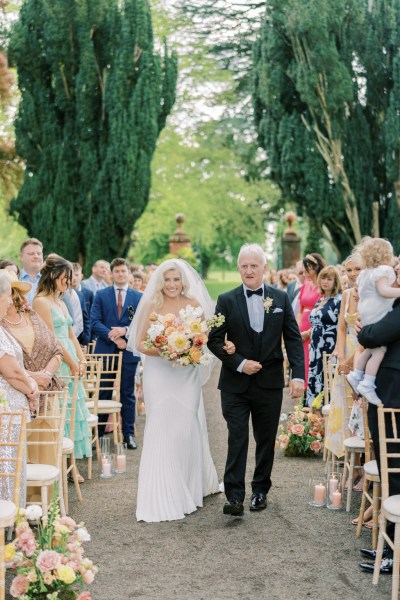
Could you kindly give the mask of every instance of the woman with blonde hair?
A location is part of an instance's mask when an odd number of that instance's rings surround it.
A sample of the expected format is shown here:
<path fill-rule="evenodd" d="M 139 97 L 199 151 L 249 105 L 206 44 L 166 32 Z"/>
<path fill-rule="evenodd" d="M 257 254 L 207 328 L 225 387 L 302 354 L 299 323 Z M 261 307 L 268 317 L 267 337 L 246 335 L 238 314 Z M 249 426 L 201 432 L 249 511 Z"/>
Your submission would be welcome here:
<path fill-rule="evenodd" d="M 338 320 L 341 302 L 341 294 L 342 288 L 340 276 L 338 270 L 333 266 L 327 266 L 320 271 L 317 281 L 319 290 L 321 297 L 316 304 L 310 314 L 311 332 L 310 331 L 309 372 L 306 400 L 307 406 L 311 407 L 314 399 L 324 391 L 323 353 L 332 353 L 336 343 Z"/>
<path fill-rule="evenodd" d="M 394 268 L 394 257 L 392 245 L 385 239 L 368 237 L 363 239 L 358 247 L 358 251 L 365 267 L 357 280 L 359 297 L 358 309 L 363 326 L 369 325 L 379 321 L 391 311 L 395 299 L 400 297 L 400 289 L 397 284 Z M 381 403 L 375 391 L 375 379 L 386 350 L 385 346 L 371 349 L 365 348 L 355 361 L 354 368 L 347 376 L 347 380 L 356 393 L 365 397 L 368 402 L 376 405 Z"/>

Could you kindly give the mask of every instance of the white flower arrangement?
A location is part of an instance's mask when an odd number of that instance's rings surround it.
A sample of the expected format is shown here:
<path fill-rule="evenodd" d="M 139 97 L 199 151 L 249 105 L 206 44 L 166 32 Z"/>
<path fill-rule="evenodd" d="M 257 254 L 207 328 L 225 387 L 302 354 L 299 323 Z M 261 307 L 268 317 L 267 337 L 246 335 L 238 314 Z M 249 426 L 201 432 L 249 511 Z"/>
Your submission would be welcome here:
<path fill-rule="evenodd" d="M 263 301 L 265 312 L 268 314 L 273 304 L 273 300 L 271 297 L 267 296 Z"/>

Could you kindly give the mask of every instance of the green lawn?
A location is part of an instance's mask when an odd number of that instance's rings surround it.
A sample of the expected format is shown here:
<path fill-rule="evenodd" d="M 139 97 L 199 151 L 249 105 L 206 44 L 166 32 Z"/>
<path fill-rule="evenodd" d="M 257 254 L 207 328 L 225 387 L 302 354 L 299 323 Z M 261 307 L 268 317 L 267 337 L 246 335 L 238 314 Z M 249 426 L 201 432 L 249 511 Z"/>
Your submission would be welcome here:
<path fill-rule="evenodd" d="M 235 271 L 230 272 L 212 271 L 208 273 L 208 277 L 205 281 L 205 284 L 210 294 L 213 299 L 217 299 L 218 295 L 235 287 L 239 284 L 241 280 L 239 273 Z"/>

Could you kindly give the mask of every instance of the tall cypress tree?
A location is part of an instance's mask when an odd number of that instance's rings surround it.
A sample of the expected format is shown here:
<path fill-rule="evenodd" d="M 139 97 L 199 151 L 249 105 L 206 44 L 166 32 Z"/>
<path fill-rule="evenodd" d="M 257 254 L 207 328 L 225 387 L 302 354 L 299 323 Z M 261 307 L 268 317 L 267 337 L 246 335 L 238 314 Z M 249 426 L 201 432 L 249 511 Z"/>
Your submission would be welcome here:
<path fill-rule="evenodd" d="M 399 236 L 400 180 L 399 157 L 400 146 L 399 125 L 399 60 L 400 0 L 338 0 L 333 3 L 328 0 L 269 0 L 261 37 L 255 47 L 254 60 L 255 84 L 253 98 L 260 143 L 266 150 L 272 177 L 279 185 L 285 197 L 293 201 L 310 218 L 311 236 L 324 235 L 327 229 L 333 244 L 342 257 L 364 235 L 376 232 L 378 223 L 373 224 L 374 202 L 379 208 L 380 234 L 389 236 L 397 242 Z"/>
<path fill-rule="evenodd" d="M 151 161 L 159 134 L 174 103 L 177 72 L 176 57 L 165 50 L 162 57 L 154 51 L 150 8 L 147 0 L 25 0 L 11 40 L 9 55 L 17 66 L 21 101 L 15 126 L 18 152 L 27 163 L 24 183 L 17 198 L 12 202 L 11 209 L 29 232 L 42 240 L 46 248 L 89 265 L 99 258 L 109 259 L 127 252 L 134 223 L 143 211 L 149 198 Z"/>

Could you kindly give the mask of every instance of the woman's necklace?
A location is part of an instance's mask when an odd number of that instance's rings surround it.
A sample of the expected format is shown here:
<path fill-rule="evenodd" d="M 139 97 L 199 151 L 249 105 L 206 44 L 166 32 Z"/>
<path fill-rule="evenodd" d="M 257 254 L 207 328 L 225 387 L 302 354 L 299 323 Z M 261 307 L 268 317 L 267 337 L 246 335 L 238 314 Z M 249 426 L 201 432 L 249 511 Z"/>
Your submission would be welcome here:
<path fill-rule="evenodd" d="M 21 324 L 23 319 L 23 315 L 24 314 L 20 313 L 20 317 L 19 321 L 15 322 L 8 319 L 4 317 L 3 318 L 4 321 L 13 326 L 16 326 Z"/>

